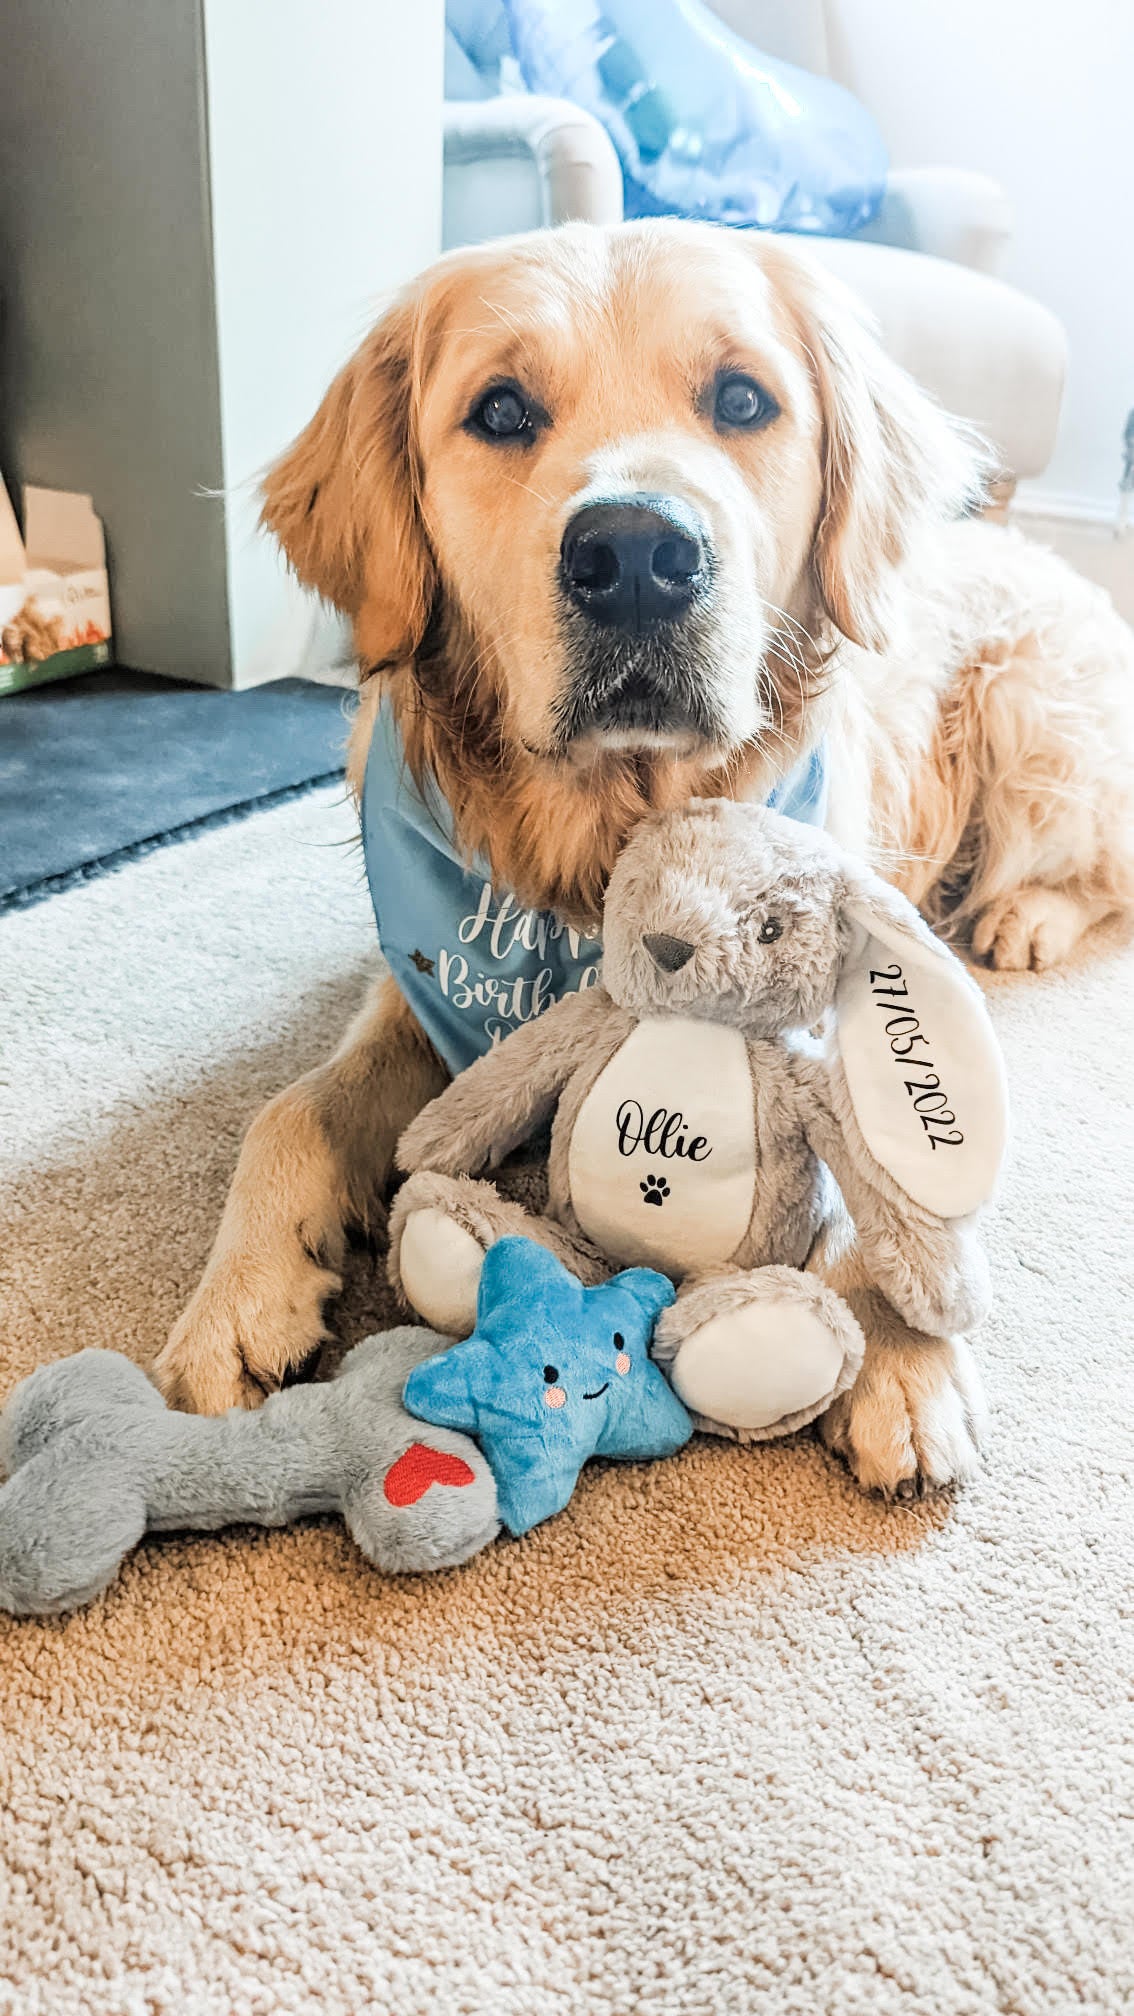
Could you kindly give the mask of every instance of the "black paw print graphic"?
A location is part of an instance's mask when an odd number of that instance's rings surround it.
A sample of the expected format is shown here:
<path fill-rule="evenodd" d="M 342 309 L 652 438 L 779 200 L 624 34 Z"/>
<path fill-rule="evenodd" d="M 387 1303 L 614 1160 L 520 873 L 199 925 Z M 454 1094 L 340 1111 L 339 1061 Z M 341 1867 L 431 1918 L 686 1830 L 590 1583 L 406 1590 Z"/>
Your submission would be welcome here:
<path fill-rule="evenodd" d="M 661 1207 L 670 1194 L 670 1187 L 665 1177 L 650 1174 L 639 1185 L 645 1203 Z"/>

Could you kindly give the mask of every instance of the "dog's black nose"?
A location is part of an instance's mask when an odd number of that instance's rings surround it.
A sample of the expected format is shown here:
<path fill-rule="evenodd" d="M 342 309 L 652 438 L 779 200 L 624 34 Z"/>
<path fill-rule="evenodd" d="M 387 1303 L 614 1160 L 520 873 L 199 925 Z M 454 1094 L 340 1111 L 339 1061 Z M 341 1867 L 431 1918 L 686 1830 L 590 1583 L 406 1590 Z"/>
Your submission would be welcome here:
<path fill-rule="evenodd" d="M 657 966 L 664 972 L 675 973 L 685 966 L 693 955 L 696 948 L 694 944 L 679 937 L 666 933 L 644 934 L 643 943 Z"/>
<path fill-rule="evenodd" d="M 614 501 L 594 503 L 578 511 L 568 524 L 561 544 L 560 571 L 564 589 L 574 604 L 596 623 L 634 632 L 670 623 L 683 616 L 706 579 L 708 534 L 692 508 L 677 498 L 637 494 Z"/>

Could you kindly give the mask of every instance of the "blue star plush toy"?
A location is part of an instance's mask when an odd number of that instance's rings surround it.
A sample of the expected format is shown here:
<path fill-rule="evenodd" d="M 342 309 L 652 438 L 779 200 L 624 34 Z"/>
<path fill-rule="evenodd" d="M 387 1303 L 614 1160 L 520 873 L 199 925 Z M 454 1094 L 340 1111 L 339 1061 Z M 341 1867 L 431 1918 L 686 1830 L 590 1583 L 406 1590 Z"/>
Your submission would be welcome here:
<path fill-rule="evenodd" d="M 474 1435 L 496 1479 L 500 1519 L 514 1535 L 520 1535 L 566 1506 L 583 1463 L 593 1455 L 638 1461 L 673 1454 L 692 1434 L 692 1420 L 647 1353 L 656 1317 L 674 1300 L 673 1284 L 656 1272 L 640 1268 L 624 1271 L 598 1287 L 586 1288 L 551 1254 L 530 1239 L 508 1236 L 488 1249 L 480 1281 L 476 1327 L 469 1339 L 413 1368 L 403 1392 L 406 1410 L 423 1421 Z"/>

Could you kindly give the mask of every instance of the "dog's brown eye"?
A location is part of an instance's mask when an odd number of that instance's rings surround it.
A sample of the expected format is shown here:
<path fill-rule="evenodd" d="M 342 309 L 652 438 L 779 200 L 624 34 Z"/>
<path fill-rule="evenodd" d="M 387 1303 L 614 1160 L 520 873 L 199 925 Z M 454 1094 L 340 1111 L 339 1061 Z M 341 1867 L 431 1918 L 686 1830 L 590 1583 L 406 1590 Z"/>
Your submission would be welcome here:
<path fill-rule="evenodd" d="M 761 925 L 757 935 L 760 943 L 766 944 L 776 941 L 782 936 L 783 928 L 782 920 L 775 917 L 767 917 Z"/>
<path fill-rule="evenodd" d="M 517 387 L 505 384 L 494 387 L 484 394 L 473 408 L 466 424 L 471 430 L 493 441 L 509 441 L 530 438 L 535 430 L 532 409 Z"/>
<path fill-rule="evenodd" d="M 713 411 L 715 424 L 728 428 L 752 429 L 764 424 L 776 416 L 779 410 L 773 398 L 753 379 L 744 374 L 732 373 L 720 377 L 716 386 Z"/>

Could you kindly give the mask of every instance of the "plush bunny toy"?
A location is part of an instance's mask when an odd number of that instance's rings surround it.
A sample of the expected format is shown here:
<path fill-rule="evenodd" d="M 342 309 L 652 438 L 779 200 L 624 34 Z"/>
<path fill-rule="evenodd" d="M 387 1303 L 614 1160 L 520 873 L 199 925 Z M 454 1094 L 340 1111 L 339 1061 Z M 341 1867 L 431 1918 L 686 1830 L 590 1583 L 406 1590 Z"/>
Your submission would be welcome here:
<path fill-rule="evenodd" d="M 565 998 L 464 1071 L 405 1131 L 398 1158 L 409 1175 L 391 1216 L 391 1281 L 428 1324 L 456 1336 L 472 1330 L 483 1252 L 501 1235 L 521 1232 L 550 1248 L 586 1282 L 602 1280 L 617 1265 L 650 1265 L 682 1285 L 655 1332 L 655 1353 L 700 1425 L 751 1440 L 787 1432 L 814 1418 L 854 1381 L 864 1347 L 852 1311 L 806 1268 L 833 1208 L 828 1175 L 835 1178 L 874 1280 L 909 1324 L 932 1332 L 967 1327 L 984 1313 L 988 1277 L 973 1218 L 995 1183 L 1007 1132 L 1003 1068 L 980 990 L 902 896 L 821 833 L 753 805 L 704 800 L 642 823 L 613 871 L 604 908 L 601 983 Z M 472 1174 L 500 1159 L 553 1113 L 547 1217 L 531 1215 Z"/>

